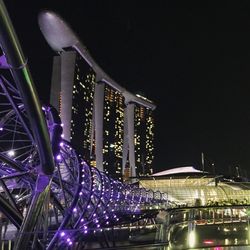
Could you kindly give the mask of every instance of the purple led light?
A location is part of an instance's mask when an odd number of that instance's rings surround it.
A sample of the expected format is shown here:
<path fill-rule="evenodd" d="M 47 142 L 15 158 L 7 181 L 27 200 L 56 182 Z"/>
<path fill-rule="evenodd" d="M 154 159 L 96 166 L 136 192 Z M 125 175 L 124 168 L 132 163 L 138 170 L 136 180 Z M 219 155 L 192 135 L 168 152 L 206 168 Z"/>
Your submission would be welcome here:
<path fill-rule="evenodd" d="M 61 160 L 62 159 L 60 154 L 59 153 L 56 157 L 57 160 Z"/>

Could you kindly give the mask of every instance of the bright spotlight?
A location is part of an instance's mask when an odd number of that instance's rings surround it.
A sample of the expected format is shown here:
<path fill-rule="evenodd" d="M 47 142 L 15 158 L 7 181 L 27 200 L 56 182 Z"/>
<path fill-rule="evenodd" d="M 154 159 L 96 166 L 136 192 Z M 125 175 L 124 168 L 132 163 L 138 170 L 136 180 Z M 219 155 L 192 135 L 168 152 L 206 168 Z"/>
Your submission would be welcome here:
<path fill-rule="evenodd" d="M 13 157 L 15 154 L 14 150 L 9 150 L 7 154 L 9 155 L 7 156 Z"/>

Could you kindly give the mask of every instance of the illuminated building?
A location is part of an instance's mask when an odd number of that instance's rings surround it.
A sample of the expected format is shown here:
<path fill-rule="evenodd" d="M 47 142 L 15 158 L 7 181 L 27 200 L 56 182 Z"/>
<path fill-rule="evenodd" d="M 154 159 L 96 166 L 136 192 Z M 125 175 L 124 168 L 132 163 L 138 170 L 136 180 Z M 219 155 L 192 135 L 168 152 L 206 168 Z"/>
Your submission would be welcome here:
<path fill-rule="evenodd" d="M 87 161 L 91 162 L 91 156 L 93 144 L 92 143 L 91 137 L 93 129 L 93 105 L 95 81 L 95 74 L 82 58 L 73 51 L 66 51 L 54 58 L 52 83 L 51 90 L 51 103 L 59 110 L 63 126 L 64 139 L 71 142 L 73 147 L 77 148 Z"/>
<path fill-rule="evenodd" d="M 103 117 L 104 121 L 103 147 L 103 162 L 104 170 L 110 175 L 115 177 L 120 180 L 122 179 L 122 170 L 123 144 L 124 122 L 124 98 L 121 93 L 106 84 L 104 94 L 104 113 Z M 112 165 L 114 167 L 108 167 Z"/>
<path fill-rule="evenodd" d="M 154 123 L 153 114 L 152 110 L 147 108 L 143 106 L 135 105 L 135 120 L 134 124 L 135 128 L 135 154 L 136 160 L 135 158 L 136 166 L 136 174 L 140 176 L 150 175 L 153 173 L 152 164 L 154 156 L 153 153 L 154 147 L 153 149 L 154 131 Z"/>
<path fill-rule="evenodd" d="M 52 105 L 59 109 L 61 114 L 61 119 L 64 125 L 64 131 L 65 139 L 70 141 L 79 151 L 92 166 L 96 166 L 99 170 L 104 171 L 115 178 L 121 179 L 125 172 L 130 174 L 130 177 L 135 177 L 141 175 L 148 175 L 152 173 L 153 159 L 153 154 L 154 122 L 152 114 L 156 106 L 151 101 L 144 97 L 139 95 L 134 95 L 122 87 L 104 72 L 94 60 L 79 39 L 65 22 L 59 17 L 52 13 L 49 13 L 49 19 L 45 19 L 47 24 L 42 26 L 42 31 L 50 46 L 61 55 L 55 57 L 54 62 L 51 97 Z M 57 100 L 61 100 L 59 105 Z"/>

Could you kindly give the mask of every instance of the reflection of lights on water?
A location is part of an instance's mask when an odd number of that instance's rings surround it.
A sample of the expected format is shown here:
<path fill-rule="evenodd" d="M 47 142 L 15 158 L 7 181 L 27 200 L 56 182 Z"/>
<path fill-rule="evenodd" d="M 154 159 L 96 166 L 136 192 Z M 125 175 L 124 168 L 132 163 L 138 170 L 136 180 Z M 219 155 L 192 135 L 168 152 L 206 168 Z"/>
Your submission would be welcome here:
<path fill-rule="evenodd" d="M 195 235 L 195 231 L 191 231 L 188 236 L 189 247 L 193 248 L 195 246 L 195 242 L 196 238 Z"/>
<path fill-rule="evenodd" d="M 9 150 L 7 154 L 9 155 L 7 156 L 13 157 L 15 154 L 14 150 Z"/>

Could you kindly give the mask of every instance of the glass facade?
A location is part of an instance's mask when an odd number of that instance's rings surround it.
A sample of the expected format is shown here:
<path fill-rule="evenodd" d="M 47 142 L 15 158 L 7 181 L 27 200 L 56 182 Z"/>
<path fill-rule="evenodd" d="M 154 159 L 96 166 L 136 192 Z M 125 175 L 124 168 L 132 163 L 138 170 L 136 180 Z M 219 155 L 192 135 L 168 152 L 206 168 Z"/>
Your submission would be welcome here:
<path fill-rule="evenodd" d="M 190 175 L 185 178 L 172 177 L 174 176 L 166 178 L 157 178 L 145 180 L 140 180 L 140 185 L 148 189 L 156 191 L 157 190 L 164 193 L 168 193 L 168 198 L 170 202 L 170 206 L 174 208 L 175 207 L 183 206 L 184 207 L 207 206 L 220 206 L 243 205 L 250 204 L 250 194 L 249 183 L 243 183 L 221 182 L 217 183 L 215 178 L 203 177 L 192 178 Z"/>
<path fill-rule="evenodd" d="M 91 162 L 91 153 L 94 146 L 91 142 L 91 138 L 93 129 L 93 104 L 94 94 L 95 78 L 95 74 L 85 61 L 78 55 L 77 55 L 76 59 L 74 79 L 73 85 L 72 104 L 71 129 L 71 142 L 73 147 L 79 150 L 79 151 L 83 156 L 86 161 Z"/>
<path fill-rule="evenodd" d="M 124 122 L 124 98 L 121 93 L 106 84 L 104 91 L 104 120 L 103 127 L 104 131 L 103 136 L 103 151 L 104 171 L 108 174 L 117 179 L 121 180 L 122 176 L 122 160 L 123 144 Z"/>
<path fill-rule="evenodd" d="M 143 106 L 137 105 L 135 105 L 135 110 L 134 114 L 135 114 L 134 120 L 135 122 L 134 127 L 135 131 L 134 138 L 135 148 L 135 152 L 136 174 L 140 176 L 152 175 L 153 171 L 152 166 L 154 155 L 153 153 L 154 149 L 153 145 L 154 135 L 154 121 L 153 114 L 152 110 Z"/>
<path fill-rule="evenodd" d="M 53 73 L 54 78 L 51 99 L 60 111 L 61 119 L 64 126 L 64 138 L 70 141 L 72 145 L 83 157 L 90 165 L 96 167 L 116 179 L 122 180 L 125 173 L 130 177 L 152 175 L 153 152 L 154 128 L 153 108 L 145 107 L 148 104 L 145 97 L 137 97 L 124 90 L 112 82 L 104 81 L 102 74 L 94 67 L 90 67 L 83 57 L 75 51 L 64 51 L 56 58 Z"/>

